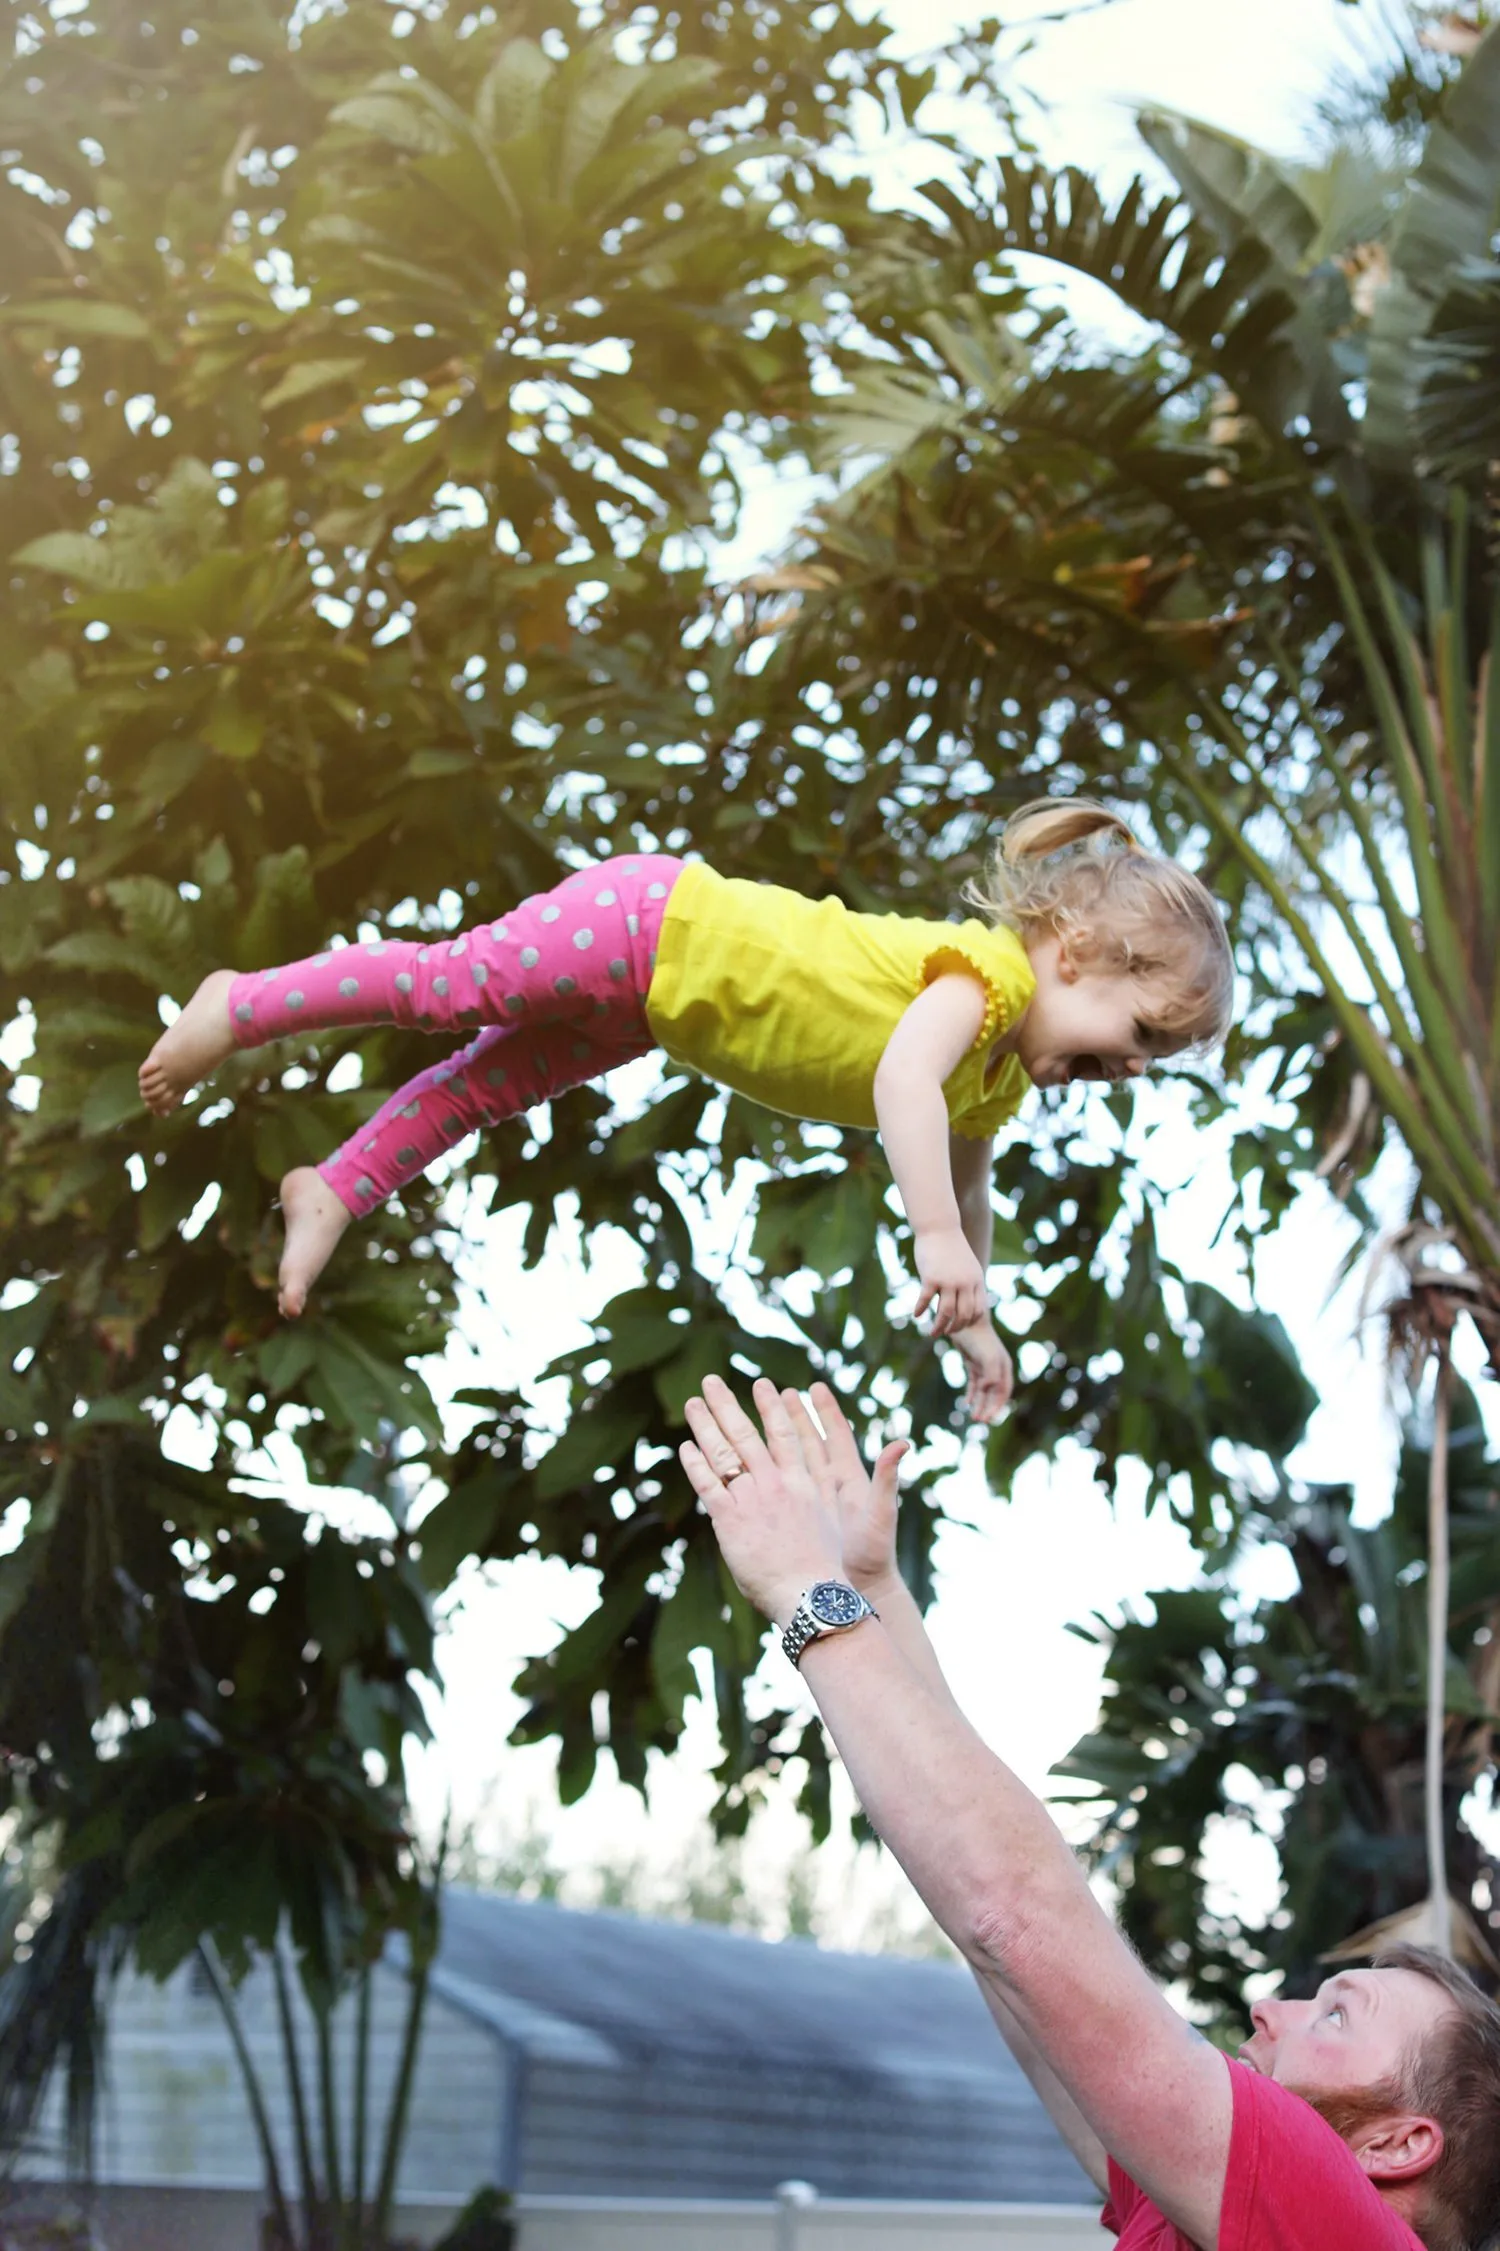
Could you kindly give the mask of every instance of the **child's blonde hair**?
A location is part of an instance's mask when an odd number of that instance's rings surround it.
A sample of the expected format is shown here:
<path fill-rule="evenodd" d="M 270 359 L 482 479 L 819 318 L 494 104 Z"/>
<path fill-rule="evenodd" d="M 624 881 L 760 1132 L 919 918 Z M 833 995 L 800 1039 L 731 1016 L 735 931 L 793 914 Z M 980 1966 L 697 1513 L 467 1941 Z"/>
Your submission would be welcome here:
<path fill-rule="evenodd" d="M 1221 914 L 1204 884 L 1170 860 L 1143 848 L 1123 819 L 1095 800 L 1039 799 L 1020 807 L 1007 821 L 984 880 L 966 885 L 963 899 L 991 921 L 1011 927 L 1023 940 L 1046 932 L 1063 940 L 1080 966 L 1101 966 L 1163 981 L 1166 1001 L 1154 1011 L 1152 1029 L 1188 1047 L 1205 1048 L 1223 1041 L 1232 1020 L 1233 962 Z"/>

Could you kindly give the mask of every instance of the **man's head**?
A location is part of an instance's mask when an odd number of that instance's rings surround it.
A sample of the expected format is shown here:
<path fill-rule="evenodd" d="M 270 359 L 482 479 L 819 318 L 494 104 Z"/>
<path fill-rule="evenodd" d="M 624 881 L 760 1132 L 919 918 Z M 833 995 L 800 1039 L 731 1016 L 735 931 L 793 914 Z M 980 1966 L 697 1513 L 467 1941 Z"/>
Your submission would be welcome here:
<path fill-rule="evenodd" d="M 1327 1980 L 1310 2000 L 1261 2002 L 1251 2010 L 1254 2034 L 1241 2050 L 1242 2060 L 1309 2100 L 1341 2134 L 1366 2170 L 1433 2251 L 1458 2251 L 1488 2243 L 1500 2224 L 1500 2012 L 1457 1967 L 1423 1948 L 1400 1946 L 1383 1953 L 1371 1968 L 1346 1971 Z"/>

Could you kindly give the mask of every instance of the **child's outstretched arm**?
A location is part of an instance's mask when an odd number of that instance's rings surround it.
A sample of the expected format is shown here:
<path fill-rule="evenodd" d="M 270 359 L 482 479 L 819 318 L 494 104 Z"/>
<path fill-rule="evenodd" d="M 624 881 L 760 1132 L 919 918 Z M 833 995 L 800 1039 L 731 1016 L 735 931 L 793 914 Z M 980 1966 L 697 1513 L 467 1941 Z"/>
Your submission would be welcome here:
<path fill-rule="evenodd" d="M 907 1008 L 887 1043 L 874 1077 L 874 1099 L 880 1135 L 915 1241 L 915 1260 L 922 1287 L 916 1310 L 918 1316 L 937 1300 L 934 1336 L 949 1336 L 986 1318 L 989 1300 L 982 1258 L 965 1226 L 953 1170 L 944 1083 L 978 1038 L 984 1022 L 987 996 L 977 979 L 957 972 L 937 977 Z"/>
<path fill-rule="evenodd" d="M 990 1265 L 993 1236 L 993 1205 L 992 1201 L 993 1139 L 950 1134 L 950 1165 L 964 1233 L 986 1273 Z M 1011 1400 L 1014 1378 L 1011 1356 L 987 1313 L 976 1322 L 953 1333 L 952 1340 L 964 1360 L 968 1376 L 967 1407 L 978 1421 L 994 1421 Z"/>

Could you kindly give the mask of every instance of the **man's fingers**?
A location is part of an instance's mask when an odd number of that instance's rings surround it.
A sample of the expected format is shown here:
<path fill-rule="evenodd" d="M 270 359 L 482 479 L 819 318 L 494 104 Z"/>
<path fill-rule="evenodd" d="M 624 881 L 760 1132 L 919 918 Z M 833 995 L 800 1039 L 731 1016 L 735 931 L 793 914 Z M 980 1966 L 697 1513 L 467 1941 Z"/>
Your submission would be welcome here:
<path fill-rule="evenodd" d="M 698 1446 L 689 1440 L 679 1445 L 678 1456 L 681 1464 L 698 1497 L 707 1505 L 730 1501 L 730 1497 L 723 1482 Z"/>
<path fill-rule="evenodd" d="M 805 1471 L 809 1469 L 797 1432 L 775 1384 L 768 1378 L 760 1377 L 753 1384 L 753 1396 L 760 1415 L 771 1460 L 779 1471 Z"/>
<path fill-rule="evenodd" d="M 820 1381 L 811 1386 L 810 1397 L 825 1436 L 826 1449 L 835 1475 L 842 1478 L 863 1473 L 864 1465 L 853 1430 L 835 1393 L 829 1385 Z"/>
<path fill-rule="evenodd" d="M 726 1480 L 742 1472 L 747 1465 L 744 1457 L 722 1427 L 705 1401 L 695 1397 L 687 1401 L 685 1408 L 686 1419 L 702 1454 L 719 1477 Z"/>
<path fill-rule="evenodd" d="M 830 1470 L 829 1450 L 820 1431 L 800 1393 L 790 1388 L 784 1388 L 780 1394 L 782 1405 L 791 1423 L 806 1463 L 815 1476 L 822 1476 Z"/>
<path fill-rule="evenodd" d="M 708 1375 L 703 1382 L 703 1399 L 714 1424 L 733 1449 L 740 1463 L 751 1472 L 766 1465 L 769 1457 L 760 1433 L 727 1384 L 716 1375 Z"/>

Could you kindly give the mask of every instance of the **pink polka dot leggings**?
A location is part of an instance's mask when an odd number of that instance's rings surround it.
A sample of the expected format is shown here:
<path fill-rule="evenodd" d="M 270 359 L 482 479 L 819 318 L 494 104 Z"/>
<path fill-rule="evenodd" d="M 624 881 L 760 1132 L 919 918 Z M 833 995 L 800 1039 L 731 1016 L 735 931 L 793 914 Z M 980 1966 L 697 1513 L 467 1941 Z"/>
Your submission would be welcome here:
<path fill-rule="evenodd" d="M 300 962 L 236 977 L 228 1001 L 235 1042 L 244 1049 L 307 1030 L 391 1022 L 442 1032 L 478 1023 L 484 1027 L 466 1048 L 401 1087 L 360 1131 L 317 1169 L 353 1215 L 360 1218 L 471 1131 L 515 1115 L 654 1047 L 644 1008 L 663 914 L 682 862 L 663 855 L 638 855 L 597 863 L 495 920 L 435 944 L 385 940 L 335 949 Z"/>

